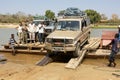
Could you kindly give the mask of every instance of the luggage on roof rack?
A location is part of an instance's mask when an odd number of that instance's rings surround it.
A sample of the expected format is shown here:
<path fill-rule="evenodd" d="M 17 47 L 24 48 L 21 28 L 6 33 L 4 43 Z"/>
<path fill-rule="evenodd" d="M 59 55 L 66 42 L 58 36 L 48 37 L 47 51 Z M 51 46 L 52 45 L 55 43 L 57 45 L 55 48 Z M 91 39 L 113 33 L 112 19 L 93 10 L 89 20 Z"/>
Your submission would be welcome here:
<path fill-rule="evenodd" d="M 77 8 L 74 8 L 70 7 L 72 8 L 67 8 L 64 13 L 64 16 L 86 16 L 86 13 L 82 11 Z"/>

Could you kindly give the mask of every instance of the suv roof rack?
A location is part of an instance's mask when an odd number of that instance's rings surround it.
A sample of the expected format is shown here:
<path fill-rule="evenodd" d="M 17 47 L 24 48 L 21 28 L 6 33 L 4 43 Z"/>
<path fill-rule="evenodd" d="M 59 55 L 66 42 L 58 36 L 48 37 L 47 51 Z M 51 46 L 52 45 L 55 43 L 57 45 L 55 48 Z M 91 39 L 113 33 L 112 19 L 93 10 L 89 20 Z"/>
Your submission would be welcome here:
<path fill-rule="evenodd" d="M 63 18 L 86 18 L 88 16 L 63 16 Z"/>
<path fill-rule="evenodd" d="M 58 16 L 58 19 L 78 19 L 82 18 L 85 19 L 89 17 L 86 16 Z"/>
<path fill-rule="evenodd" d="M 73 19 L 80 18 L 87 18 L 87 14 L 83 11 L 79 10 L 81 9 L 71 7 L 69 8 L 67 8 L 64 13 L 64 14 L 60 16 L 58 14 L 58 18 L 64 18 L 62 19 L 69 18 L 75 18 Z"/>

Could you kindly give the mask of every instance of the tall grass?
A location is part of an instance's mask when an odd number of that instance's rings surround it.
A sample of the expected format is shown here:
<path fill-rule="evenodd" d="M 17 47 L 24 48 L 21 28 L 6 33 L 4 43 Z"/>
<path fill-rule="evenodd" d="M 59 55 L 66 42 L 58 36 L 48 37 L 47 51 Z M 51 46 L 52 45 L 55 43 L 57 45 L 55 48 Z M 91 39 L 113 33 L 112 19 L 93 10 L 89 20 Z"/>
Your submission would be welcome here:
<path fill-rule="evenodd" d="M 106 28 L 110 29 L 113 28 L 114 29 L 118 27 L 119 26 L 113 25 L 92 25 L 92 28 L 99 28 L 97 29 L 102 28 Z"/>

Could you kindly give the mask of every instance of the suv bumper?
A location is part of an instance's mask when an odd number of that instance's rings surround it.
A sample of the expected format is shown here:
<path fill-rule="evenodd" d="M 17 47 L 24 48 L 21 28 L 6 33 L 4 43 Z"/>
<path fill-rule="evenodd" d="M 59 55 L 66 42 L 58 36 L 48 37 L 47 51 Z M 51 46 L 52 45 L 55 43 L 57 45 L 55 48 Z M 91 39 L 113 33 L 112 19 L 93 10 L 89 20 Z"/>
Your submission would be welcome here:
<path fill-rule="evenodd" d="M 50 51 L 55 51 L 62 52 L 75 51 L 75 47 L 52 47 L 52 50 Z"/>
<path fill-rule="evenodd" d="M 71 46 L 59 47 L 55 47 L 54 45 L 54 47 L 50 45 L 46 45 L 46 47 L 45 48 L 50 51 L 53 52 L 64 52 L 65 53 L 66 52 L 75 51 L 75 46 Z"/>

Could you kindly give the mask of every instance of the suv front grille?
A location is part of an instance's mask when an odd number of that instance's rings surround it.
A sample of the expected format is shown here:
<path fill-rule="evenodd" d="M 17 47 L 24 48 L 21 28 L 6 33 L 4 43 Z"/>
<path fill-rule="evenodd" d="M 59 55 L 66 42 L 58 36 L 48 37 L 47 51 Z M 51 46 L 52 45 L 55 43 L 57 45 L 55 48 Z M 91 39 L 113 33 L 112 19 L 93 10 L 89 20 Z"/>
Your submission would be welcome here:
<path fill-rule="evenodd" d="M 53 46 L 57 46 L 62 47 L 64 46 L 64 40 L 62 39 L 52 39 Z"/>
<path fill-rule="evenodd" d="M 70 39 L 52 39 L 52 42 L 53 46 L 57 46 L 62 47 L 66 45 L 67 44 L 72 44 L 72 42 L 70 42 Z"/>
<path fill-rule="evenodd" d="M 73 39 L 59 39 L 51 38 L 47 38 L 46 40 L 47 42 L 53 44 L 51 45 L 59 46 L 63 46 L 67 44 L 73 44 Z"/>
<path fill-rule="evenodd" d="M 52 42 L 57 43 L 64 43 L 65 40 L 63 39 L 52 39 Z"/>

